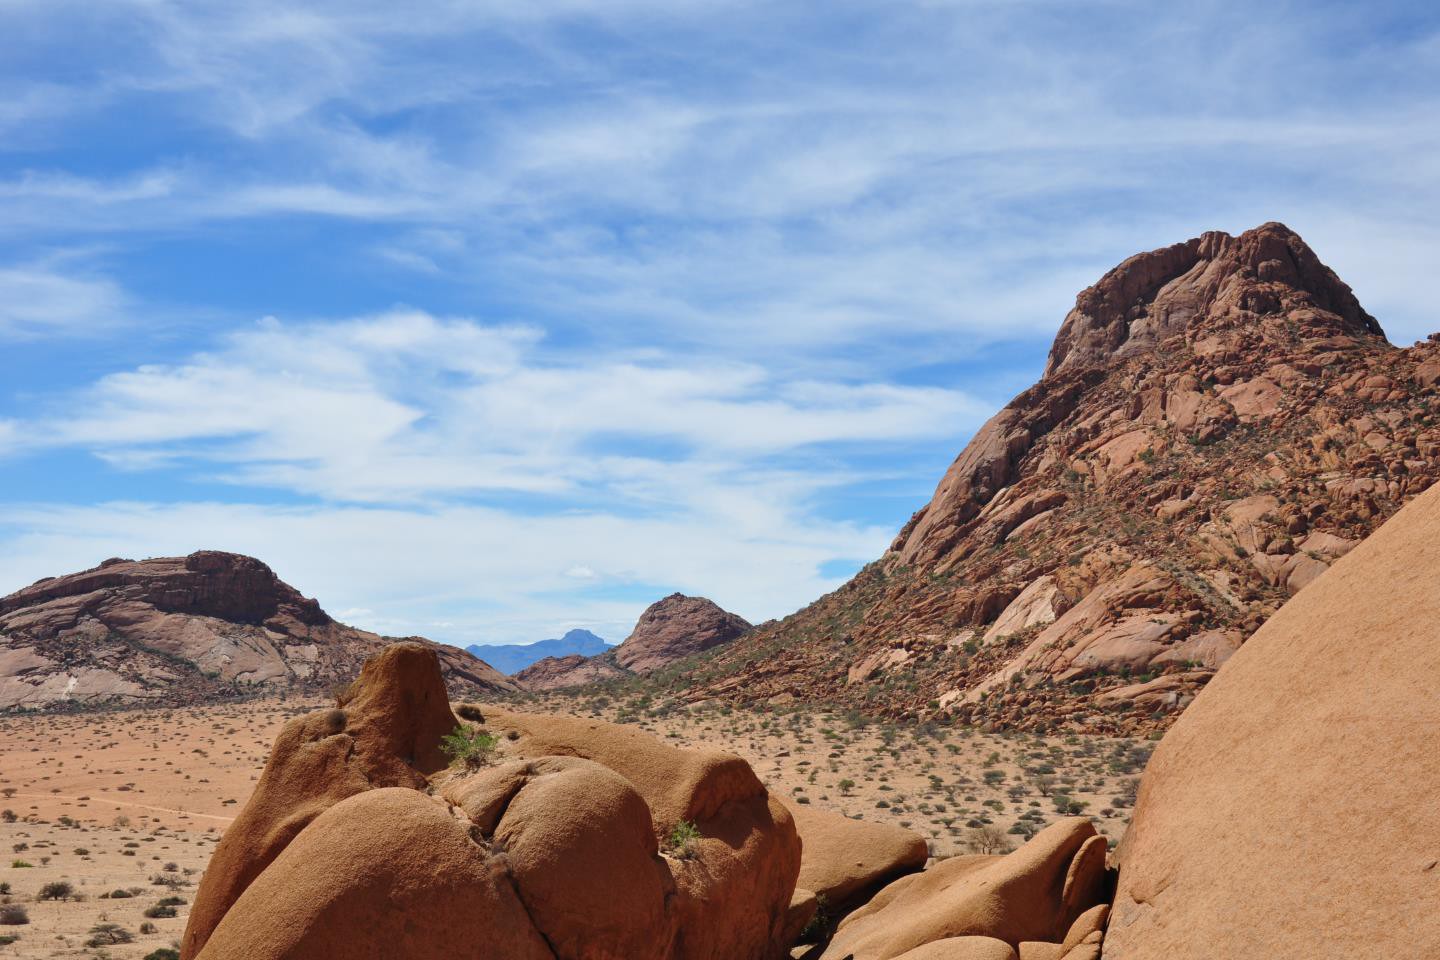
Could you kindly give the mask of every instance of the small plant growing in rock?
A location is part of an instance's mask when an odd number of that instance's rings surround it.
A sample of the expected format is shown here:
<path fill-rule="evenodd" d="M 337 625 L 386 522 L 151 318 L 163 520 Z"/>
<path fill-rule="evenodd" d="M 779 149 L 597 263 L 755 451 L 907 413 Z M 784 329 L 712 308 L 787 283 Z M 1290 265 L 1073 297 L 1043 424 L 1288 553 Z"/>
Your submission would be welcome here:
<path fill-rule="evenodd" d="M 497 738 L 476 727 L 467 725 L 459 725 L 450 733 L 441 738 L 441 751 L 451 758 L 451 765 L 467 770 L 475 770 L 489 763 L 497 742 Z"/>
<path fill-rule="evenodd" d="M 682 820 L 673 827 L 667 839 L 666 852 L 678 859 L 688 859 L 694 856 L 696 852 L 696 845 L 701 836 L 699 829 L 693 822 Z"/>

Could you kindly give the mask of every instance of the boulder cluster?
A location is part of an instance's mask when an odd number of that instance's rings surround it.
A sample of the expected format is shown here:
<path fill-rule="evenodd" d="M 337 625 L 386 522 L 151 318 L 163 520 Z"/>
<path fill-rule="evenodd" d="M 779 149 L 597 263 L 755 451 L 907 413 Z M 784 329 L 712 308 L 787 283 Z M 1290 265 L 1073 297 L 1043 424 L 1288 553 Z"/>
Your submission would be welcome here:
<path fill-rule="evenodd" d="M 780 958 L 805 939 L 813 956 L 878 960 L 901 956 L 1010 956 L 1028 942 L 1053 945 L 1051 956 L 1088 957 L 1072 950 L 1098 930 L 1108 892 L 1103 839 L 1081 818 L 1056 823 L 1011 857 L 960 857 L 919 874 L 929 855 L 923 838 L 908 830 L 811 810 L 793 811 L 766 790 L 747 763 L 728 752 L 675 749 L 630 726 L 466 704 L 452 710 L 433 648 L 401 642 L 368 661 L 341 704 L 292 719 L 280 734 L 255 792 L 218 846 L 196 896 L 183 942 L 183 956 L 200 960 L 475 957 L 658 960 Z M 850 911 L 828 946 L 813 941 L 821 908 L 832 917 Z M 479 746 L 474 755 L 441 748 L 457 732 Z"/>
<path fill-rule="evenodd" d="M 927 861 L 924 841 L 908 831 L 785 806 L 733 754 L 675 749 L 632 727 L 449 702 L 434 649 L 415 644 L 392 645 L 370 661 L 339 706 L 291 719 L 280 735 L 256 791 L 218 847 L 200 885 L 182 945 L 185 960 L 510 958 L 779 960 L 1167 960 L 1431 957 L 1440 941 L 1440 829 L 1430 788 L 1439 781 L 1440 655 L 1433 624 L 1440 621 L 1440 495 L 1440 488 L 1422 495 L 1283 608 L 1224 666 L 1161 743 L 1143 779 L 1133 823 L 1114 857 L 1085 818 L 1057 820 L 1012 854 Z M 816 924 L 822 904 L 844 919 Z"/>

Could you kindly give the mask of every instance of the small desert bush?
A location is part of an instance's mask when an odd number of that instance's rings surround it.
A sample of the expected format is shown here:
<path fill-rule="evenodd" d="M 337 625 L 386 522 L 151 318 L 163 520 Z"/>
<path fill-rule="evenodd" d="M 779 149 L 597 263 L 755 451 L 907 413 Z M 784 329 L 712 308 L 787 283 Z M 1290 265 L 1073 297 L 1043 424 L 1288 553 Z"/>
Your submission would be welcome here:
<path fill-rule="evenodd" d="M 667 852 L 678 859 L 689 859 L 695 855 L 697 841 L 702 837 L 698 827 L 692 822 L 683 820 L 674 825 L 667 839 Z"/>
<path fill-rule="evenodd" d="M 93 948 L 130 943 L 134 941 L 134 935 L 117 924 L 108 922 L 99 924 L 91 928 L 89 932 L 91 936 L 85 943 L 86 947 Z"/>
<path fill-rule="evenodd" d="M 54 881 L 44 884 L 41 888 L 38 895 L 39 900 L 68 900 L 74 895 L 73 885 L 67 881 Z"/>
<path fill-rule="evenodd" d="M 174 906 L 156 904 L 144 910 L 143 915 L 148 918 L 152 919 L 167 918 L 172 918 L 176 916 L 177 912 Z"/>
<path fill-rule="evenodd" d="M 0 907 L 0 925 L 13 926 L 24 925 L 30 922 L 27 911 L 23 905 L 17 904 L 7 904 Z"/>
<path fill-rule="evenodd" d="M 144 956 L 144 960 L 180 960 L 180 955 L 178 951 L 170 948 L 159 948 Z"/>
<path fill-rule="evenodd" d="M 475 770 L 489 763 L 497 742 L 495 737 L 474 726 L 459 725 L 449 734 L 441 738 L 441 749 L 451 760 L 451 765 L 467 770 Z"/>

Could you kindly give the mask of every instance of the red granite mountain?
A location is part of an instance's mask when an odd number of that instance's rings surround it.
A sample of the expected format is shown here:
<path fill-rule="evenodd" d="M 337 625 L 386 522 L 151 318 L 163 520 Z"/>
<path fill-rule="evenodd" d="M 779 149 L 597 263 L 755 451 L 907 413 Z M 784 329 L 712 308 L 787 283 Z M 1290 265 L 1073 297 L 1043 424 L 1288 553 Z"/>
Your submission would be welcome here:
<path fill-rule="evenodd" d="M 391 642 L 386 638 L 339 623 L 255 558 L 203 550 L 185 557 L 137 561 L 112 559 L 91 570 L 42 580 L 0 600 L 0 708 L 49 708 L 106 703 L 180 704 L 231 696 L 264 688 L 319 692 L 355 677 L 361 663 Z M 514 691 L 516 685 L 483 661 L 459 649 L 419 639 L 437 650 L 447 684 L 464 693 Z"/>
<path fill-rule="evenodd" d="M 1440 344 L 1395 348 L 1345 284 L 1287 227 L 1271 222 L 1237 237 L 1218 232 L 1129 258 L 1081 294 L 1059 330 L 1043 377 L 987 421 L 955 460 L 928 503 L 900 531 L 887 553 L 835 592 L 692 663 L 674 685 L 690 698 L 821 701 L 894 717 L 948 718 L 1012 728 L 1135 733 L 1165 728 L 1233 651 L 1286 601 L 1436 478 L 1440 465 Z"/>
<path fill-rule="evenodd" d="M 732 642 L 752 628 L 750 623 L 734 613 L 728 612 L 707 598 L 688 596 L 676 592 L 653 603 L 643 612 L 631 634 L 617 647 L 595 656 L 546 657 L 514 675 L 515 679 L 526 690 L 547 690 L 578 686 L 633 675 L 646 675 L 692 655 Z"/>

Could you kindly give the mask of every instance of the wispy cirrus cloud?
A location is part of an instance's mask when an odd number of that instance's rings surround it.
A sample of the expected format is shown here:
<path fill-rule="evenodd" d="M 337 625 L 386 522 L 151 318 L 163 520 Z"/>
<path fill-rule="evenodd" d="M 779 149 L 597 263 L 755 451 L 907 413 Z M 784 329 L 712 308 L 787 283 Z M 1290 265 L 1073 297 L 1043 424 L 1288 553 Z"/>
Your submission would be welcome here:
<path fill-rule="evenodd" d="M 0 335 L 23 359 L 0 404 L 0 447 L 16 491 L 4 510 L 2 575 L 17 583 L 114 555 L 219 546 L 256 551 L 326 602 L 408 630 L 446 622 L 478 635 L 487 619 L 507 640 L 549 635 L 571 614 L 626 625 L 652 586 L 711 592 L 751 617 L 786 612 L 836 582 L 817 571 L 875 556 L 985 413 L 1030 379 L 1074 294 L 1126 255 L 1217 228 L 1235 231 L 1280 218 L 1307 236 L 1400 341 L 1432 330 L 1425 252 L 1440 244 L 1440 13 L 1421 3 L 1152 4 L 903 0 L 891 4 L 670 0 L 452 3 L 13 0 L 0 6 L 0 132 Z M 127 324 L 100 352 L 73 338 L 111 322 Z M 261 315 L 350 319 L 253 323 Z"/>

